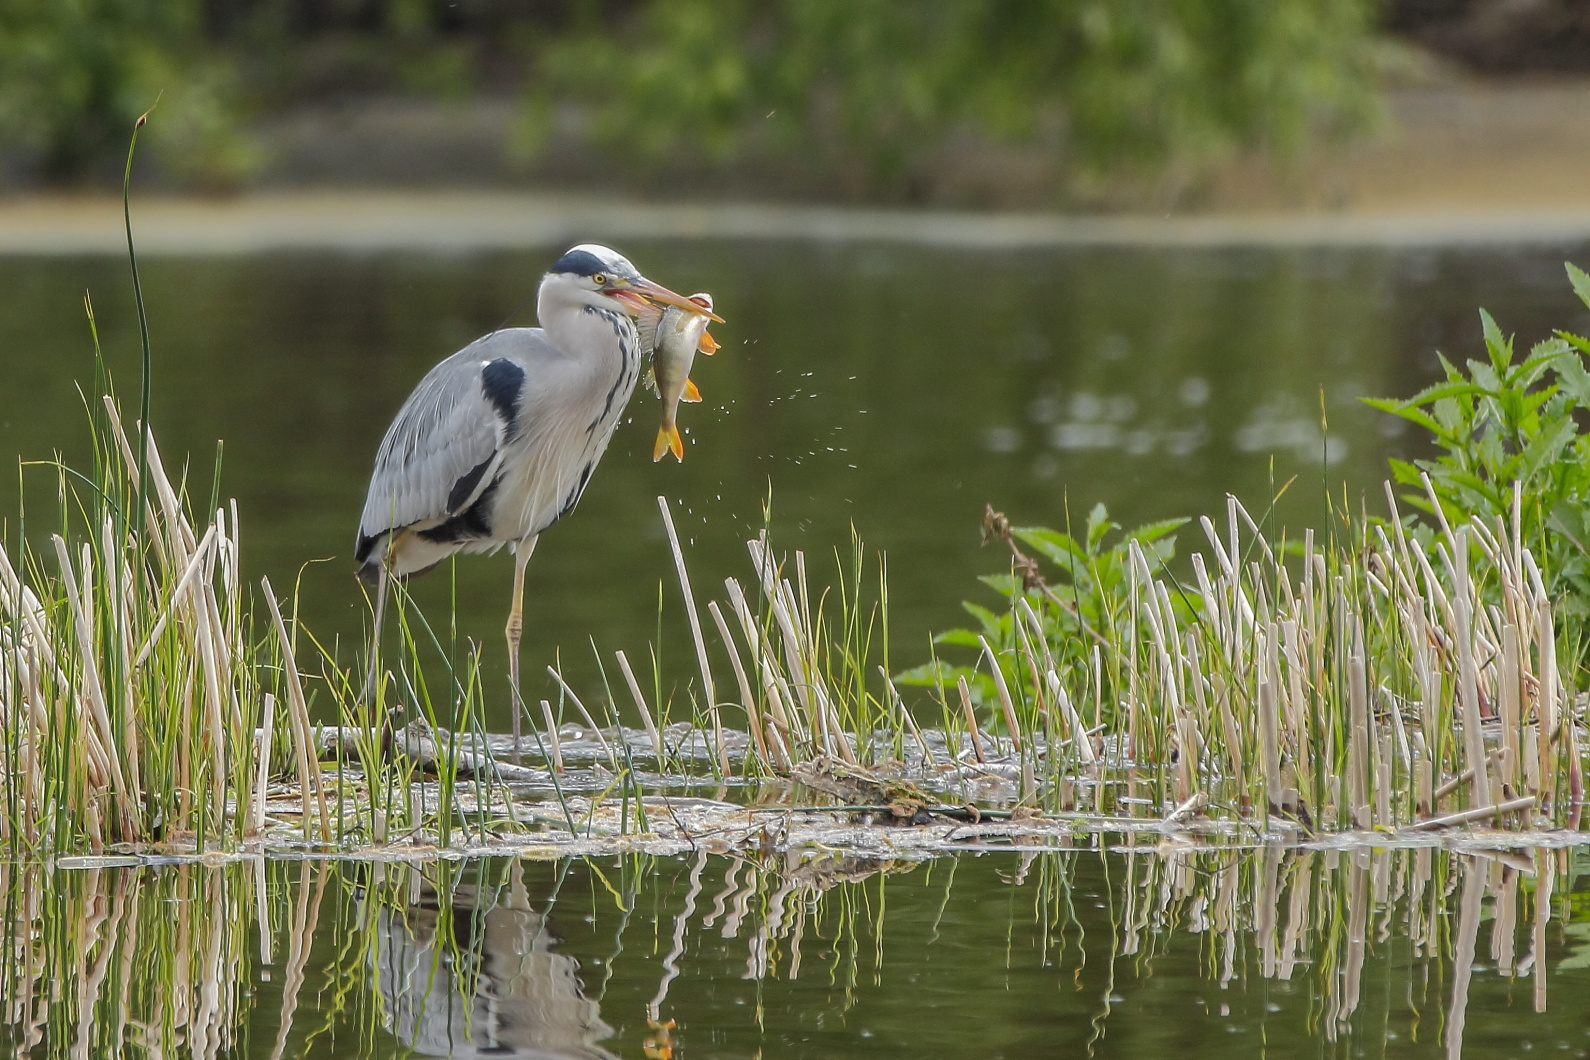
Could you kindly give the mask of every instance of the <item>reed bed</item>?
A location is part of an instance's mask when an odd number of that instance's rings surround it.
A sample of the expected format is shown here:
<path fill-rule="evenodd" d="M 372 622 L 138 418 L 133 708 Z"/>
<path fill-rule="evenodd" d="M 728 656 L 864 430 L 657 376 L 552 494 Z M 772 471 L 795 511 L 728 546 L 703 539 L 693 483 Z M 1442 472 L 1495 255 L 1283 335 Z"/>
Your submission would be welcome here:
<path fill-rule="evenodd" d="M 439 643 L 403 593 L 396 594 L 401 648 L 393 672 L 383 672 L 383 695 L 395 684 L 399 718 L 445 738 L 392 742 L 388 720 L 373 730 L 358 699 L 355 670 L 301 629 L 265 577 L 253 591 L 240 576 L 241 531 L 236 504 L 212 505 L 208 522 L 194 519 L 183 486 L 172 483 L 152 433 L 131 441 L 112 398 L 106 397 L 93 421 L 96 462 L 91 477 L 55 464 L 62 520 L 44 549 L 34 548 L 19 525 L 13 544 L 0 548 L 0 841 L 14 856 L 150 848 L 184 852 L 303 843 L 343 845 L 421 837 L 449 844 L 458 834 L 481 838 L 504 807 L 492 770 L 471 769 L 463 739 L 482 732 L 478 655 L 423 667 L 419 658 Z M 318 700 L 330 727 L 312 720 L 312 701 Z M 327 739 L 327 730 L 349 734 L 345 744 Z M 341 760 L 334 769 L 321 763 L 328 753 Z"/>
<path fill-rule="evenodd" d="M 1431 532 L 1403 519 L 1388 485 L 1386 518 L 1345 520 L 1338 539 L 1268 540 L 1239 501 L 1230 498 L 1225 527 L 1200 520 L 1207 548 L 1191 555 L 1179 579 L 1158 550 L 1134 538 L 1123 549 L 1125 569 L 1097 627 L 1076 627 L 1077 608 L 1046 586 L 1012 576 L 1006 614 L 987 613 L 984 632 L 950 638 L 978 648 L 976 666 L 926 670 L 936 679 L 931 728 L 920 725 L 871 651 L 884 641 L 886 588 L 863 605 L 863 550 L 857 542 L 837 590 L 813 594 L 802 553 L 777 562 L 765 533 L 747 544 L 756 579 L 725 581 L 726 606 L 709 603 L 751 736 L 746 769 L 780 774 L 821 757 L 861 766 L 907 761 L 915 774 L 942 779 L 969 770 L 1005 778 L 1008 798 L 1052 811 L 1152 806 L 1165 815 L 1226 814 L 1304 830 L 1422 829 L 1471 824 L 1525 828 L 1577 825 L 1583 798 L 1583 696 L 1559 658 L 1559 633 L 1543 573 L 1521 536 L 1517 494 L 1512 521 L 1477 518 Z"/>
<path fill-rule="evenodd" d="M 1136 540 L 1128 542 L 1129 569 L 1112 625 L 1092 632 L 1094 651 L 1054 637 L 1058 604 L 1039 593 L 1015 593 L 999 651 L 983 639 L 983 663 L 989 666 L 1011 754 L 1034 763 L 1053 799 L 1070 780 L 1101 794 L 1104 777 L 1141 779 L 1164 811 L 1195 800 L 1311 830 L 1416 828 L 1467 823 L 1576 824 L 1583 793 L 1580 697 L 1563 677 L 1552 605 L 1535 560 L 1513 524 L 1480 519 L 1422 534 L 1403 522 L 1388 486 L 1388 519 L 1354 521 L 1348 540 L 1321 543 L 1309 532 L 1296 547 L 1266 540 L 1241 504 L 1232 497 L 1223 531 L 1206 517 L 1200 524 L 1209 549 L 1190 555 L 1191 578 L 1183 582 Z M 1083 713 L 1104 727 L 1090 736 Z M 1041 738 L 1022 743 L 1022 729 Z"/>
<path fill-rule="evenodd" d="M 57 465 L 62 520 L 45 551 L 31 548 L 19 525 L 14 545 L 0 549 L 0 840 L 15 850 L 54 851 L 178 840 L 199 845 L 236 842 L 258 832 L 271 744 L 292 753 L 305 792 L 319 784 L 306 705 L 292 680 L 283 695 L 277 677 L 293 673 L 291 645 L 271 596 L 275 628 L 256 629 L 239 569 L 240 531 L 235 504 L 214 507 L 209 521 L 197 523 L 166 471 L 151 434 L 131 442 L 109 397 L 94 420 L 95 475 L 89 479 Z"/>

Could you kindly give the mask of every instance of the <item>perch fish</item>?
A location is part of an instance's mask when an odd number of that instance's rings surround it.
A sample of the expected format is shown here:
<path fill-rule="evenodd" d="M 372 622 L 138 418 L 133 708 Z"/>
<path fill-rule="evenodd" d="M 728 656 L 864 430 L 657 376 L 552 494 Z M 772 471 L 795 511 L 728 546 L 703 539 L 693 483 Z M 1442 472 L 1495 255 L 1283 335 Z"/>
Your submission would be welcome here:
<path fill-rule="evenodd" d="M 714 354 L 718 346 L 706 330 L 710 321 L 707 316 L 675 307 L 662 308 L 653 306 L 638 315 L 637 324 L 641 334 L 643 353 L 650 351 L 652 372 L 649 382 L 663 400 L 663 417 L 654 448 L 653 461 L 661 460 L 664 453 L 671 451 L 678 461 L 683 459 L 682 440 L 676 423 L 677 409 L 680 402 L 697 402 L 701 400 L 699 391 L 689 378 L 694 356 L 698 350 L 709 355 Z M 714 305 L 710 294 L 698 293 L 688 299 L 710 313 Z"/>

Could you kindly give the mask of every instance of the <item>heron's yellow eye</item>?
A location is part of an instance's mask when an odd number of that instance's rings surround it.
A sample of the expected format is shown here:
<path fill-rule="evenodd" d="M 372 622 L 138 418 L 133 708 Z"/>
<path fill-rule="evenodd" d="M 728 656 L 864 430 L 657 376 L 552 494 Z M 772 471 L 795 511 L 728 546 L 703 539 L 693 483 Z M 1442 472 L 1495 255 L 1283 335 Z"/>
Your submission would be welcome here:
<path fill-rule="evenodd" d="M 605 286 L 608 278 L 602 273 L 597 273 L 592 275 L 593 282 L 598 286 Z"/>

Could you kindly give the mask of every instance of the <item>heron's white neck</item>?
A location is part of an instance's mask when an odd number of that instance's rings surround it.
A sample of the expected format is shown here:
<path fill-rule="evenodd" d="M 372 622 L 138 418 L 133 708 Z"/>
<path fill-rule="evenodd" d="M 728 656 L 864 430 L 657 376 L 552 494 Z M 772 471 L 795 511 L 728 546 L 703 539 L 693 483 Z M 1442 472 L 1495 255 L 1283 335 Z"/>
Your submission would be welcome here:
<path fill-rule="evenodd" d="M 634 324 L 622 308 L 610 298 L 568 288 L 553 276 L 548 276 L 538 291 L 537 316 L 543 329 L 556 347 L 566 355 L 582 360 L 597 359 L 604 361 L 634 346 Z"/>

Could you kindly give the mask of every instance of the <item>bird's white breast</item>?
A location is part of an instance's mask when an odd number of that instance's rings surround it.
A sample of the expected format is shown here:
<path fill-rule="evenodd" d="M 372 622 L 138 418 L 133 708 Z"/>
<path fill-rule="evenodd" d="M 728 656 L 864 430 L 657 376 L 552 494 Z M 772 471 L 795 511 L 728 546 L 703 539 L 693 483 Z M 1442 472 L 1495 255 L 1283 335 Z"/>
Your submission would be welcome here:
<path fill-rule="evenodd" d="M 491 534 L 498 541 L 517 540 L 538 534 L 574 505 L 605 448 L 634 390 L 639 372 L 638 336 L 628 316 L 614 311 L 586 310 L 553 337 L 564 355 L 541 366 L 541 378 L 528 379 L 520 410 L 521 430 L 505 441 L 503 476 L 496 492 Z M 576 356 L 568 350 L 596 350 L 596 355 Z"/>

